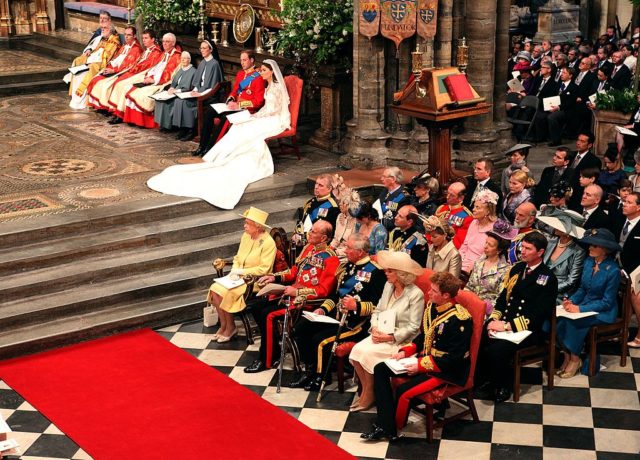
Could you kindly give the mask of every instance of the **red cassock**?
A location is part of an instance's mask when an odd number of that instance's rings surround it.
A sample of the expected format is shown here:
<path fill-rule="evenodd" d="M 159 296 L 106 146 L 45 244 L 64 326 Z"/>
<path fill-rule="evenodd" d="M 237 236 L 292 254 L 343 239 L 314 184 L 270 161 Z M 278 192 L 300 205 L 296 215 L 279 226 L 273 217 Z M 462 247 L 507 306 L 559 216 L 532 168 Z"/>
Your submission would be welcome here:
<path fill-rule="evenodd" d="M 155 44 L 148 48 L 147 48 L 130 70 L 119 76 L 111 86 L 108 97 L 107 95 L 108 106 L 98 107 L 100 108 L 108 110 L 113 113 L 122 118 L 125 113 L 117 111 L 117 101 L 113 101 L 111 98 L 111 93 L 117 85 L 127 79 L 132 77 L 137 74 L 146 71 L 158 63 L 163 58 L 164 52 Z"/>
<path fill-rule="evenodd" d="M 142 47 L 136 39 L 128 50 L 125 46 L 121 46 L 119 50 L 108 64 L 104 70 L 110 74 L 114 74 L 131 67 L 136 63 L 142 54 Z M 98 82 L 108 77 L 110 75 L 97 75 L 92 79 L 87 88 L 87 94 L 91 95 L 91 91 Z M 91 102 L 90 96 L 88 105 L 98 109 L 102 107 L 96 107 L 97 104 Z M 114 66 L 114 62 L 120 62 Z M 124 58 L 121 56 L 125 53 Z"/>
<path fill-rule="evenodd" d="M 153 111 L 142 105 L 141 98 L 147 98 L 148 96 L 140 96 L 140 93 L 146 93 L 145 88 L 134 88 L 130 89 L 126 96 L 127 102 L 131 102 L 135 108 L 129 106 L 129 103 L 125 110 L 123 120 L 124 122 L 147 128 L 157 128 L 158 126 L 154 119 L 154 115 Z M 181 52 L 174 48 L 169 55 L 167 63 L 157 84 L 152 86 L 161 86 L 167 83 L 171 80 L 173 74 L 180 63 Z"/>

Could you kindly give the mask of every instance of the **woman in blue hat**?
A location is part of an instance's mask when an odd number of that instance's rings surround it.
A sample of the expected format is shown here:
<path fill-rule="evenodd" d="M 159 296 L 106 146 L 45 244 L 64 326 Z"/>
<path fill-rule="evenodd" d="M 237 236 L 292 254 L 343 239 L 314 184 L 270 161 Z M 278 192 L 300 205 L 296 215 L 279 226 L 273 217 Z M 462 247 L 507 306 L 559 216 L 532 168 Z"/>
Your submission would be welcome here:
<path fill-rule="evenodd" d="M 570 313 L 580 313 L 595 312 L 595 314 L 576 319 L 570 319 L 566 317 L 559 317 L 557 321 L 557 338 L 559 343 L 565 350 L 564 362 L 557 373 L 561 378 L 569 378 L 575 376 L 581 367 L 580 355 L 582 351 L 587 333 L 592 326 L 600 324 L 611 324 L 616 320 L 618 308 L 617 295 L 621 278 L 620 268 L 615 260 L 615 254 L 621 249 L 612 233 L 607 228 L 591 229 L 579 242 L 588 247 L 588 256 L 584 263 L 581 280 L 578 290 L 569 298 L 562 302 L 563 309 Z"/>

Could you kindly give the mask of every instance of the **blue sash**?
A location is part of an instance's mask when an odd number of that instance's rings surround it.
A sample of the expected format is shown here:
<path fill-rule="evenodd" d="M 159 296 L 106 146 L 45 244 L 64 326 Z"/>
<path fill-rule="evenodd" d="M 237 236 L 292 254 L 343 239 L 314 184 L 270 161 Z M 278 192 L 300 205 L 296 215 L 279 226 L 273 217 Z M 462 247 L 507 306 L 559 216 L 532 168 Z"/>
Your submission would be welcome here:
<path fill-rule="evenodd" d="M 239 84 L 238 88 L 238 92 L 239 94 L 243 92 L 247 87 L 249 87 L 252 82 L 255 78 L 259 77 L 259 73 L 255 70 L 254 72 L 246 76 L 245 77 Z"/>

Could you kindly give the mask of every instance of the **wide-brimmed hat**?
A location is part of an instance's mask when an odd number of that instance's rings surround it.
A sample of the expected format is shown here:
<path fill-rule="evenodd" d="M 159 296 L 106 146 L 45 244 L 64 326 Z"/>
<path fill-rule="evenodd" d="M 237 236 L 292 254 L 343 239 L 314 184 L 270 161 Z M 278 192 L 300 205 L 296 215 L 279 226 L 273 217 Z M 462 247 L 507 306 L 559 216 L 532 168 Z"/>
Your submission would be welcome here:
<path fill-rule="evenodd" d="M 585 231 L 581 226 L 585 220 L 583 216 L 575 211 L 554 208 L 552 212 L 546 215 L 539 215 L 537 219 L 552 228 L 575 238 L 583 238 Z"/>
<path fill-rule="evenodd" d="M 530 62 L 531 60 L 531 54 L 527 51 L 520 51 L 516 56 L 516 60 L 521 58 L 525 59 Z"/>
<path fill-rule="evenodd" d="M 529 152 L 529 148 L 533 147 L 532 146 L 531 144 L 517 144 L 506 151 L 505 150 L 504 156 L 509 156 L 513 153 L 520 150 L 525 157 L 527 156 Z"/>
<path fill-rule="evenodd" d="M 511 225 L 509 222 L 503 219 L 498 219 L 493 225 L 492 230 L 488 231 L 487 235 L 495 238 L 509 241 L 513 239 L 517 235 L 519 230 Z"/>
<path fill-rule="evenodd" d="M 394 251 L 382 250 L 377 253 L 377 263 L 384 269 L 391 269 L 411 273 L 417 276 L 421 275 L 424 269 L 406 253 L 401 251 Z"/>
<path fill-rule="evenodd" d="M 590 245 L 602 247 L 616 252 L 621 250 L 621 248 L 610 230 L 603 228 L 594 229 L 596 228 L 586 231 L 585 236 L 579 240 L 580 243 L 586 245 Z"/>
<path fill-rule="evenodd" d="M 250 208 L 243 213 L 244 214 L 239 214 L 240 216 L 250 220 L 262 226 L 267 228 L 271 228 L 270 226 L 266 225 L 266 223 L 269 213 L 263 211 L 259 209 L 254 207 L 250 207 Z"/>

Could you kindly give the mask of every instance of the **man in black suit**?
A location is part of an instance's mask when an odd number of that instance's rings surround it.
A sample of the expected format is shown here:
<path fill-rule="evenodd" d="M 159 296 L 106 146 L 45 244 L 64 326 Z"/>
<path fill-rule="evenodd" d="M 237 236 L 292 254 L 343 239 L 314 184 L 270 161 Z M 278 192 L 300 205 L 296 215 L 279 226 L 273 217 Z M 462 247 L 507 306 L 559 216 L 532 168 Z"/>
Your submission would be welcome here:
<path fill-rule="evenodd" d="M 632 192 L 624 198 L 623 207 L 623 213 L 626 218 L 622 225 L 614 234 L 618 236 L 618 240 L 622 248 L 619 257 L 622 268 L 629 276 L 640 264 L 640 232 L 640 192 Z M 640 317 L 640 293 L 633 293 L 631 297 L 631 301 L 636 317 Z M 629 342 L 629 346 L 633 348 L 640 348 L 640 328 L 634 339 Z"/>
<path fill-rule="evenodd" d="M 543 111 L 543 99 L 549 97 L 558 95 L 559 85 L 553 78 L 552 71 L 552 64 L 547 60 L 542 61 L 539 73 L 535 78 L 532 88 L 531 94 L 538 97 L 538 111 L 535 119 L 533 120 L 535 129 L 535 138 L 537 142 L 546 140 L 548 136 L 548 127 L 547 118 L 549 113 Z"/>
<path fill-rule="evenodd" d="M 555 147 L 561 145 L 561 139 L 565 126 L 570 118 L 575 116 L 576 102 L 579 93 L 578 86 L 572 81 L 575 72 L 573 68 L 564 67 L 561 71 L 560 78 L 560 86 L 558 94 L 560 97 L 561 102 L 560 106 L 552 106 L 548 118 L 548 128 L 550 139 L 549 146 Z"/>
<path fill-rule="evenodd" d="M 497 208 L 501 209 L 500 203 L 502 199 L 500 185 L 492 180 L 491 177 L 494 167 L 494 163 L 491 159 L 483 157 L 477 160 L 474 166 L 473 177 L 467 177 L 467 188 L 468 192 L 463 201 L 463 205 L 469 209 L 473 209 L 473 203 L 478 193 L 484 189 L 488 189 L 494 192 L 498 195 L 498 203 Z"/>
<path fill-rule="evenodd" d="M 510 385 L 513 379 L 511 365 L 516 350 L 536 344 L 542 339 L 542 327 L 545 321 L 550 318 L 556 303 L 558 283 L 554 274 L 543 262 L 542 258 L 547 246 L 547 240 L 539 231 L 532 231 L 523 236 L 521 244 L 521 261 L 513 265 L 505 277 L 504 288 L 496 301 L 494 309 L 487 322 L 486 331 L 481 340 L 476 375 L 476 396 L 483 399 L 493 399 L 497 402 L 505 402 L 511 395 Z M 506 340 L 491 338 L 493 332 L 509 331 L 518 332 L 528 330 L 533 332 L 519 344 Z"/>
<path fill-rule="evenodd" d="M 631 81 L 632 76 L 630 71 L 628 67 L 624 65 L 624 59 L 620 51 L 617 51 L 612 54 L 612 58 L 613 68 L 611 74 L 610 80 L 610 84 L 611 88 L 618 89 L 622 89 L 629 88 Z"/>
<path fill-rule="evenodd" d="M 585 219 L 583 226 L 584 229 L 601 228 L 606 228 L 611 229 L 610 220 L 607 215 L 602 204 L 603 190 L 599 185 L 593 184 L 588 186 L 584 189 L 581 201 L 582 210 L 582 214 Z"/>
<path fill-rule="evenodd" d="M 594 84 L 597 79 L 596 75 L 591 72 L 592 62 L 589 57 L 583 57 L 576 66 L 578 71 L 573 81 L 578 86 L 578 93 L 574 113 L 575 116 L 570 117 L 567 127 L 567 132 L 570 137 L 575 136 L 580 131 L 589 127 L 591 122 L 591 113 L 589 107 L 587 106 Z"/>
<path fill-rule="evenodd" d="M 551 161 L 552 166 L 547 167 L 543 170 L 539 181 L 535 187 L 532 201 L 539 210 L 542 204 L 548 204 L 551 187 L 563 180 L 568 182 L 573 173 L 572 169 L 568 167 L 572 159 L 570 152 L 566 147 L 558 147 Z"/>
<path fill-rule="evenodd" d="M 573 160 L 570 165 L 573 170 L 573 174 L 570 182 L 573 192 L 572 196 L 568 204 L 568 208 L 579 212 L 582 211 L 580 203 L 584 189 L 580 184 L 580 172 L 585 169 L 593 168 L 602 169 L 602 161 L 591 152 L 595 138 L 592 133 L 583 132 L 579 134 L 576 143 L 577 152 L 576 152 Z"/>

